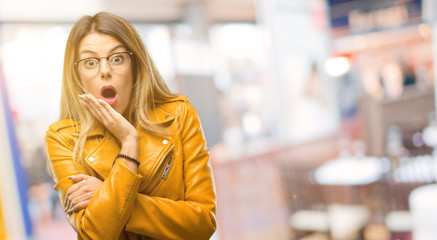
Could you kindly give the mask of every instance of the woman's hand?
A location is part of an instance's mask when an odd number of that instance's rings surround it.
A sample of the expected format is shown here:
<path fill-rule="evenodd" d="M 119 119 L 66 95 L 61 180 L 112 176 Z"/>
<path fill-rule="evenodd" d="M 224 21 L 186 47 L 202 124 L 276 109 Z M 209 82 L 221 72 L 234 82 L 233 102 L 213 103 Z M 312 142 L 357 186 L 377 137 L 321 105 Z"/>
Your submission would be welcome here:
<path fill-rule="evenodd" d="M 124 118 L 121 114 L 116 111 L 107 103 L 103 100 L 97 99 L 91 94 L 83 94 L 78 96 L 82 99 L 79 101 L 84 104 L 93 116 L 99 121 L 121 142 L 121 153 L 127 155 L 136 159 L 138 158 L 138 134 L 135 127 Z M 138 172 L 138 167 L 135 162 L 127 159 L 123 159 L 131 170 L 134 172 Z"/>
<path fill-rule="evenodd" d="M 76 212 L 87 207 L 91 199 L 94 195 L 100 188 L 102 181 L 95 177 L 90 176 L 85 174 L 80 174 L 70 177 L 70 178 L 75 184 L 68 189 L 66 194 L 64 203 L 65 207 L 65 212 L 70 215 L 72 212 Z"/>
<path fill-rule="evenodd" d="M 93 95 L 89 94 L 83 94 L 78 96 L 82 99 L 80 101 L 87 107 L 91 114 L 107 128 L 122 144 L 127 142 L 131 142 L 137 140 L 138 136 L 137 132 L 134 126 L 125 119 L 121 114 L 116 111 L 107 103 L 101 99 L 96 99 Z"/>

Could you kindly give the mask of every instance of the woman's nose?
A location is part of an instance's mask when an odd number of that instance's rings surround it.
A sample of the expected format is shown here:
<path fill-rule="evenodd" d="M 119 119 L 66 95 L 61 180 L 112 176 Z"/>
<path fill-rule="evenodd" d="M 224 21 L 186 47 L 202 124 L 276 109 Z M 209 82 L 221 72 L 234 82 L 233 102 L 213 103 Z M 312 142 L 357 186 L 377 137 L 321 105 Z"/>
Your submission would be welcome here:
<path fill-rule="evenodd" d="M 100 73 L 102 77 L 102 78 L 106 78 L 111 76 L 111 67 L 109 66 L 109 62 L 105 59 L 103 58 L 100 62 Z"/>

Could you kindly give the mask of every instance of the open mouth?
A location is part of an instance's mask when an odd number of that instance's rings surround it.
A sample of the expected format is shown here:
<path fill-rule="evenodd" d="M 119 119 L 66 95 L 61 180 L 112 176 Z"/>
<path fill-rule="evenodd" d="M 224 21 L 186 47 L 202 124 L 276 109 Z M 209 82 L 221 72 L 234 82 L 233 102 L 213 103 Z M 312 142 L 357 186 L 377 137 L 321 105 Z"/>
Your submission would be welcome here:
<path fill-rule="evenodd" d="M 112 89 L 104 89 L 102 93 L 102 97 L 110 99 L 115 97 L 116 94 L 114 90 Z"/>
<path fill-rule="evenodd" d="M 102 99 L 108 103 L 108 104 L 112 105 L 116 103 L 117 99 L 117 92 L 114 86 L 110 85 L 104 85 L 101 89 L 101 95 Z"/>

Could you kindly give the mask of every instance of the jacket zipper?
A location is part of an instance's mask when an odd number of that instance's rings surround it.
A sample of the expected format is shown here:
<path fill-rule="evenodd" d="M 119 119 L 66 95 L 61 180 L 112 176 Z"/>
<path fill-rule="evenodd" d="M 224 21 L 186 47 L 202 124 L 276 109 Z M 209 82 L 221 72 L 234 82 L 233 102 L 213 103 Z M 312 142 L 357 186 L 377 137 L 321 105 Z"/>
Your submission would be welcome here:
<path fill-rule="evenodd" d="M 153 175 L 150 180 L 146 186 L 150 184 L 155 178 L 159 171 L 158 171 L 167 158 L 169 154 L 172 150 L 174 147 L 174 145 L 171 145 L 170 149 L 167 151 L 163 158 L 163 159 L 157 169 L 158 169 Z M 148 191 L 147 195 L 148 194 L 151 193 L 157 186 L 161 180 L 162 176 L 161 176 L 157 183 L 156 183 L 152 189 L 153 190 Z M 171 164 L 171 157 L 170 159 L 168 162 L 169 162 L 164 169 L 165 171 L 165 169 L 170 162 Z M 168 173 L 168 168 L 167 171 Z"/>
<path fill-rule="evenodd" d="M 166 179 L 172 162 L 172 158 L 170 157 L 166 165 L 165 166 L 162 174 L 158 181 L 154 186 L 149 192 L 150 193 L 154 191 L 162 180 L 162 179 Z"/>

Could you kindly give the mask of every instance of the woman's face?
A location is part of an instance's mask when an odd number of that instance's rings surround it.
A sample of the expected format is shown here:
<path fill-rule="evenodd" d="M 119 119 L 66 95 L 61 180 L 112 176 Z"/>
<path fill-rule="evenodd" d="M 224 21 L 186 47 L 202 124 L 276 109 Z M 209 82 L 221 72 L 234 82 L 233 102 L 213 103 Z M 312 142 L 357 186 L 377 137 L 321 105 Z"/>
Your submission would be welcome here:
<path fill-rule="evenodd" d="M 79 72 L 82 85 L 87 93 L 92 94 L 95 98 L 104 100 L 114 108 L 119 114 L 124 114 L 130 101 L 132 92 L 133 81 L 132 64 L 132 60 L 130 61 L 130 65 L 122 70 L 115 71 L 109 64 L 108 59 L 104 58 L 112 54 L 120 52 L 127 51 L 126 47 L 121 43 L 111 36 L 106 34 L 102 34 L 94 32 L 89 34 L 83 38 L 79 45 L 79 60 L 89 58 L 96 58 L 100 59 L 100 69 L 95 76 L 86 76 Z M 112 59 L 113 67 L 121 60 L 117 56 Z M 87 66 L 92 66 L 94 62 L 86 62 Z"/>

